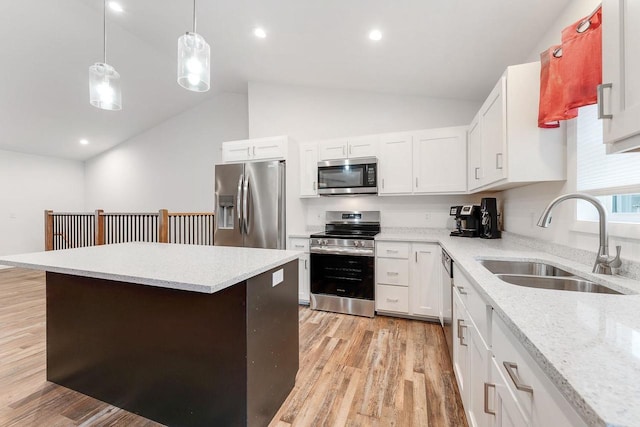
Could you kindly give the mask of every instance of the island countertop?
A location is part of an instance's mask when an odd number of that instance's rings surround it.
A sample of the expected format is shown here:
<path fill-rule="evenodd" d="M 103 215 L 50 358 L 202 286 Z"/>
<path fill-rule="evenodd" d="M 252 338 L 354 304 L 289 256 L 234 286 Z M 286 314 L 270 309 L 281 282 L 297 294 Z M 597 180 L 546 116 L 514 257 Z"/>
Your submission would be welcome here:
<path fill-rule="evenodd" d="M 133 242 L 127 243 L 5 256 L 0 257 L 0 264 L 94 278 L 126 282 L 172 289 L 212 294 L 228 287 L 298 258 L 301 254 L 295 251 L 235 247 Z"/>

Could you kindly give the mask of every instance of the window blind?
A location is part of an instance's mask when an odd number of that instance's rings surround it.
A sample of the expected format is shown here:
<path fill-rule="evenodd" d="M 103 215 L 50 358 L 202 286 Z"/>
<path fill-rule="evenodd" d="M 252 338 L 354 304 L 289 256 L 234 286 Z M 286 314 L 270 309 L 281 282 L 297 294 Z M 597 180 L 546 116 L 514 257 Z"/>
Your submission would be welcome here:
<path fill-rule="evenodd" d="M 603 144 L 603 134 L 602 121 L 597 118 L 597 105 L 591 105 L 580 109 L 577 121 L 577 190 L 590 192 L 597 195 L 618 194 L 640 192 L 640 153 L 606 154 L 605 144 Z"/>

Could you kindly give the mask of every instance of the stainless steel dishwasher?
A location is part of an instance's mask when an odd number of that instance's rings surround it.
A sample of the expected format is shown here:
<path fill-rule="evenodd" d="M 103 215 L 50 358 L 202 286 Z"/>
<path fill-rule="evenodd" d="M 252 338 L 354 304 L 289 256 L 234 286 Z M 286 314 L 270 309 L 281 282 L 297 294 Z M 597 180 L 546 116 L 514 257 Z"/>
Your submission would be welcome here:
<path fill-rule="evenodd" d="M 442 248 L 442 291 L 442 314 L 440 319 L 447 343 L 450 359 L 453 360 L 453 331 L 452 327 L 453 305 L 453 261 L 449 254 Z"/>

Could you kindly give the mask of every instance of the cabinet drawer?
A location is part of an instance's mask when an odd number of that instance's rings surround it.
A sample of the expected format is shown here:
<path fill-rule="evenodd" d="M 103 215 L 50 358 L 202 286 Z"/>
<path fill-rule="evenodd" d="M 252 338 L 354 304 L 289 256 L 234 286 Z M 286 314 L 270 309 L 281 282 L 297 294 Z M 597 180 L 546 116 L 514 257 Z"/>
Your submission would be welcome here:
<path fill-rule="evenodd" d="M 492 323 L 492 336 L 494 356 L 497 367 L 506 379 L 507 386 L 515 397 L 518 405 L 526 417 L 530 419 L 532 425 L 537 426 L 557 425 L 568 426 L 580 426 L 585 425 L 571 405 L 549 379 L 500 318 L 494 316 Z"/>
<path fill-rule="evenodd" d="M 378 310 L 402 313 L 407 314 L 408 312 L 408 287 L 399 286 L 383 285 L 376 285 L 376 309 Z"/>
<path fill-rule="evenodd" d="M 305 252 L 309 252 L 309 239 L 299 238 L 290 238 L 289 243 L 289 250 L 301 251 Z"/>
<path fill-rule="evenodd" d="M 456 289 L 468 312 L 470 317 L 475 324 L 482 339 L 487 347 L 491 348 L 491 336 L 490 332 L 491 316 L 491 307 L 487 305 L 485 301 L 480 295 L 475 286 L 471 284 L 465 275 L 458 269 L 454 267 L 454 284 Z"/>
<path fill-rule="evenodd" d="M 379 257 L 391 258 L 408 259 L 410 250 L 409 249 L 409 243 L 382 242 L 376 242 L 376 255 Z"/>
<path fill-rule="evenodd" d="M 384 284 L 408 287 L 409 283 L 409 261 L 400 259 L 378 258 L 376 260 L 376 282 Z"/>

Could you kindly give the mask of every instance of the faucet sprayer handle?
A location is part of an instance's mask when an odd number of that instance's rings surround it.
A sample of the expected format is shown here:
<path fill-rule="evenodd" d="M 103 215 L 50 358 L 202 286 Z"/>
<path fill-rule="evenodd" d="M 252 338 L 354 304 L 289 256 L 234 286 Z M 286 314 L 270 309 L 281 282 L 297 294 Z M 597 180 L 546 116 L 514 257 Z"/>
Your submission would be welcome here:
<path fill-rule="evenodd" d="M 616 247 L 616 256 L 610 261 L 609 265 L 613 268 L 619 268 L 621 265 L 621 260 L 620 256 L 621 252 L 621 247 L 622 246 L 618 245 Z"/>

